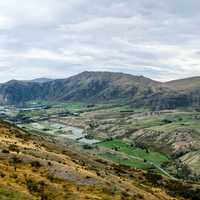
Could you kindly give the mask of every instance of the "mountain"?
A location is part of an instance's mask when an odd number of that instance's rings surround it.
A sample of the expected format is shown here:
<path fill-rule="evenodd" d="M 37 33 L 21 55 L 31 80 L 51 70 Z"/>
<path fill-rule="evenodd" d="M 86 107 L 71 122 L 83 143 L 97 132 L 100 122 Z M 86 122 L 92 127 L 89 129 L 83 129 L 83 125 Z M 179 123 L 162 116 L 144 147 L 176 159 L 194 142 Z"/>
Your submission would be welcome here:
<path fill-rule="evenodd" d="M 57 100 L 66 101 L 77 101 L 98 102 L 121 101 L 133 99 L 134 97 L 147 94 L 159 90 L 159 83 L 147 78 L 120 73 L 102 72 L 84 72 L 82 73 L 64 80 L 60 80 L 54 81 L 43 86 L 49 89 L 49 98 L 52 97 L 51 93 Z"/>
<path fill-rule="evenodd" d="M 135 76 L 121 73 L 103 72 L 84 72 L 69 78 L 46 81 L 10 81 L 4 84 L 0 85 L 0 104 L 13 104 L 20 105 L 27 101 L 34 100 L 63 101 L 80 101 L 90 103 L 106 103 L 110 102 L 125 103 L 129 103 L 135 106 L 149 106 L 155 109 L 161 109 L 181 107 L 186 107 L 194 105 L 200 105 L 200 93 L 198 89 L 198 81 L 194 81 L 194 90 L 188 90 L 187 80 L 164 83 L 158 82 L 142 76 Z M 180 90 L 180 85 L 184 89 Z"/>
<path fill-rule="evenodd" d="M 65 79 L 54 80 L 42 83 L 33 81 L 10 81 L 0 86 L 0 102 L 4 104 L 17 104 L 22 103 L 26 101 L 37 99 L 44 99 L 54 101 L 75 101 L 100 102 L 117 101 L 126 99 L 127 100 L 132 98 L 138 95 L 144 95 L 150 93 L 159 89 L 159 83 L 149 79 L 142 77 L 134 76 L 120 73 L 100 72 L 84 72 L 75 76 Z"/>
<path fill-rule="evenodd" d="M 0 86 L 0 103 L 3 104 L 21 104 L 26 101 L 34 99 L 38 99 L 38 98 L 43 96 L 41 96 L 42 92 L 42 85 L 43 84 L 39 83 L 32 82 L 20 81 L 13 80 L 1 85 Z"/>

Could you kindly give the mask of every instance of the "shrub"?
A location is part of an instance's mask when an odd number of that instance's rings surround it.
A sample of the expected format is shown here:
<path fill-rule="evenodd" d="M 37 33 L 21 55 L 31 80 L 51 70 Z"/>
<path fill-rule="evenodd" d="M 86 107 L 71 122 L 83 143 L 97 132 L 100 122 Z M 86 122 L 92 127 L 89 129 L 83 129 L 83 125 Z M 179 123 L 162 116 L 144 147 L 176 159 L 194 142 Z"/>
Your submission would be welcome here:
<path fill-rule="evenodd" d="M 3 178 L 6 176 L 3 172 L 0 171 L 0 177 Z"/>
<path fill-rule="evenodd" d="M 173 121 L 169 119 L 163 119 L 162 122 L 166 124 L 172 123 Z"/>
<path fill-rule="evenodd" d="M 26 182 L 27 187 L 30 192 L 40 192 L 40 189 L 38 184 L 31 179 L 27 179 Z"/>
<path fill-rule="evenodd" d="M 9 150 L 12 151 L 19 153 L 19 149 L 18 148 L 15 144 L 11 144 L 9 147 Z"/>
<path fill-rule="evenodd" d="M 84 147 L 82 148 L 89 150 L 93 149 L 94 148 L 90 145 L 86 144 L 82 146 Z"/>
<path fill-rule="evenodd" d="M 14 156 L 11 161 L 14 165 L 17 164 L 22 163 L 22 160 L 19 158 L 15 156 Z"/>
<path fill-rule="evenodd" d="M 42 181 L 38 182 L 35 181 L 30 178 L 26 180 L 26 184 L 29 191 L 33 193 L 40 193 L 40 195 L 43 191 L 46 184 Z"/>
<path fill-rule="evenodd" d="M 9 150 L 5 149 L 4 150 L 3 148 L 2 153 L 4 153 L 8 154 L 9 152 Z"/>
<path fill-rule="evenodd" d="M 31 164 L 32 167 L 40 168 L 42 166 L 39 161 L 32 161 Z"/>
<path fill-rule="evenodd" d="M 146 180 L 149 180 L 152 184 L 157 185 L 158 185 L 160 180 L 162 180 L 162 176 L 161 175 L 154 172 L 150 170 L 148 170 L 145 177 L 148 179 Z"/>

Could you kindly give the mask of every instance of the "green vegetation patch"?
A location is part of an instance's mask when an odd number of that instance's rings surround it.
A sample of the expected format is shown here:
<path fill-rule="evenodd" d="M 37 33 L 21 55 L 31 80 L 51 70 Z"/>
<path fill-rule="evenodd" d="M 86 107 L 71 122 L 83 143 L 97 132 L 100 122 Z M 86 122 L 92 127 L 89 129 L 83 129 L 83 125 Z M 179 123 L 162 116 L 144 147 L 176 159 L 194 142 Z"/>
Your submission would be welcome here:
<path fill-rule="evenodd" d="M 31 198 L 21 193 L 6 189 L 0 187 L 0 199 L 3 200 L 26 200 Z"/>
<path fill-rule="evenodd" d="M 116 154 L 112 154 L 108 152 L 99 154 L 97 154 L 101 157 L 107 160 L 109 160 L 115 163 L 126 166 L 133 167 L 140 169 L 147 169 L 151 167 L 151 165 L 142 161 L 136 159 L 130 158 L 125 158 L 122 156 Z"/>
<path fill-rule="evenodd" d="M 161 125 L 154 126 L 147 127 L 153 130 L 167 132 L 173 132 L 177 130 L 184 129 L 193 129 L 193 130 L 198 132 L 200 128 L 200 124 L 198 119 L 195 119 L 196 113 L 176 113 L 174 114 L 170 114 L 160 117 L 161 118 L 160 121 L 165 123 Z"/>
<path fill-rule="evenodd" d="M 85 104 L 81 103 L 66 103 L 64 105 L 63 103 L 63 107 L 66 109 L 71 110 L 79 110 L 85 108 Z"/>
<path fill-rule="evenodd" d="M 111 141 L 107 141 L 99 144 L 101 146 L 112 149 L 116 150 L 121 153 L 123 153 L 130 156 L 136 157 L 141 159 L 146 160 L 160 166 L 162 163 L 167 162 L 169 161 L 168 157 L 164 155 L 157 152 L 152 151 L 147 149 L 142 149 L 137 147 L 136 148 L 134 144 L 130 144 L 123 141 L 121 140 L 115 139 Z"/>
<path fill-rule="evenodd" d="M 26 106 L 29 107 L 45 106 L 50 106 L 56 108 L 64 108 L 70 110 L 78 110 L 84 108 L 85 108 L 85 104 L 80 102 L 81 103 L 77 102 L 71 102 L 67 103 L 69 102 L 63 103 L 65 102 L 52 101 L 48 101 L 39 100 L 35 101 L 30 101 L 26 103 Z"/>

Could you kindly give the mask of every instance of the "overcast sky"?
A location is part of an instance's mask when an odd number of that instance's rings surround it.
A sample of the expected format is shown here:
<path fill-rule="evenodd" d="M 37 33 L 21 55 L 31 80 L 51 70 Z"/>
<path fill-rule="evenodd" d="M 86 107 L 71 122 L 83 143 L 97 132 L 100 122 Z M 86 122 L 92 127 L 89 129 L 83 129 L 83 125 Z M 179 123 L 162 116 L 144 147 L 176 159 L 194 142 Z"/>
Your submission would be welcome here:
<path fill-rule="evenodd" d="M 0 0 L 0 82 L 4 82 L 11 79 L 29 79 L 41 77 L 58 78 L 66 77 L 84 71 L 116 71 L 146 76 L 154 79 L 163 81 L 191 76 L 200 76 L 200 0 Z"/>

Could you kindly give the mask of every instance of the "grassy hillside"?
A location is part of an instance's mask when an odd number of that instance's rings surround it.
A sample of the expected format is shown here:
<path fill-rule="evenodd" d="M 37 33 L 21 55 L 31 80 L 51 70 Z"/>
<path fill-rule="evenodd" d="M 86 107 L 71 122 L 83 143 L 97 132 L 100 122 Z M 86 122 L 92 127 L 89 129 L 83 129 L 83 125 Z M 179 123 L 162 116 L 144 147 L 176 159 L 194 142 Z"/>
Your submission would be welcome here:
<path fill-rule="evenodd" d="M 46 137 L 27 133 L 6 123 L 0 122 L 0 199 L 6 200 L 41 199 L 45 199 L 49 200 L 54 199 L 101 199 L 117 199 L 154 200 L 180 199 L 180 196 L 186 196 L 189 192 L 191 186 L 184 185 L 187 190 L 182 195 L 180 188 L 173 191 L 172 186 L 174 183 L 160 176 L 149 173 L 145 173 L 142 171 L 115 165 L 104 160 L 94 157 L 90 154 L 73 150 L 58 141 L 53 141 L 50 137 Z M 178 187 L 183 187 L 180 183 L 176 183 Z M 154 180 L 153 176 L 157 176 L 156 181 Z M 171 198 L 170 193 L 174 195 L 176 196 Z M 160 182 L 158 185 L 158 179 Z"/>

